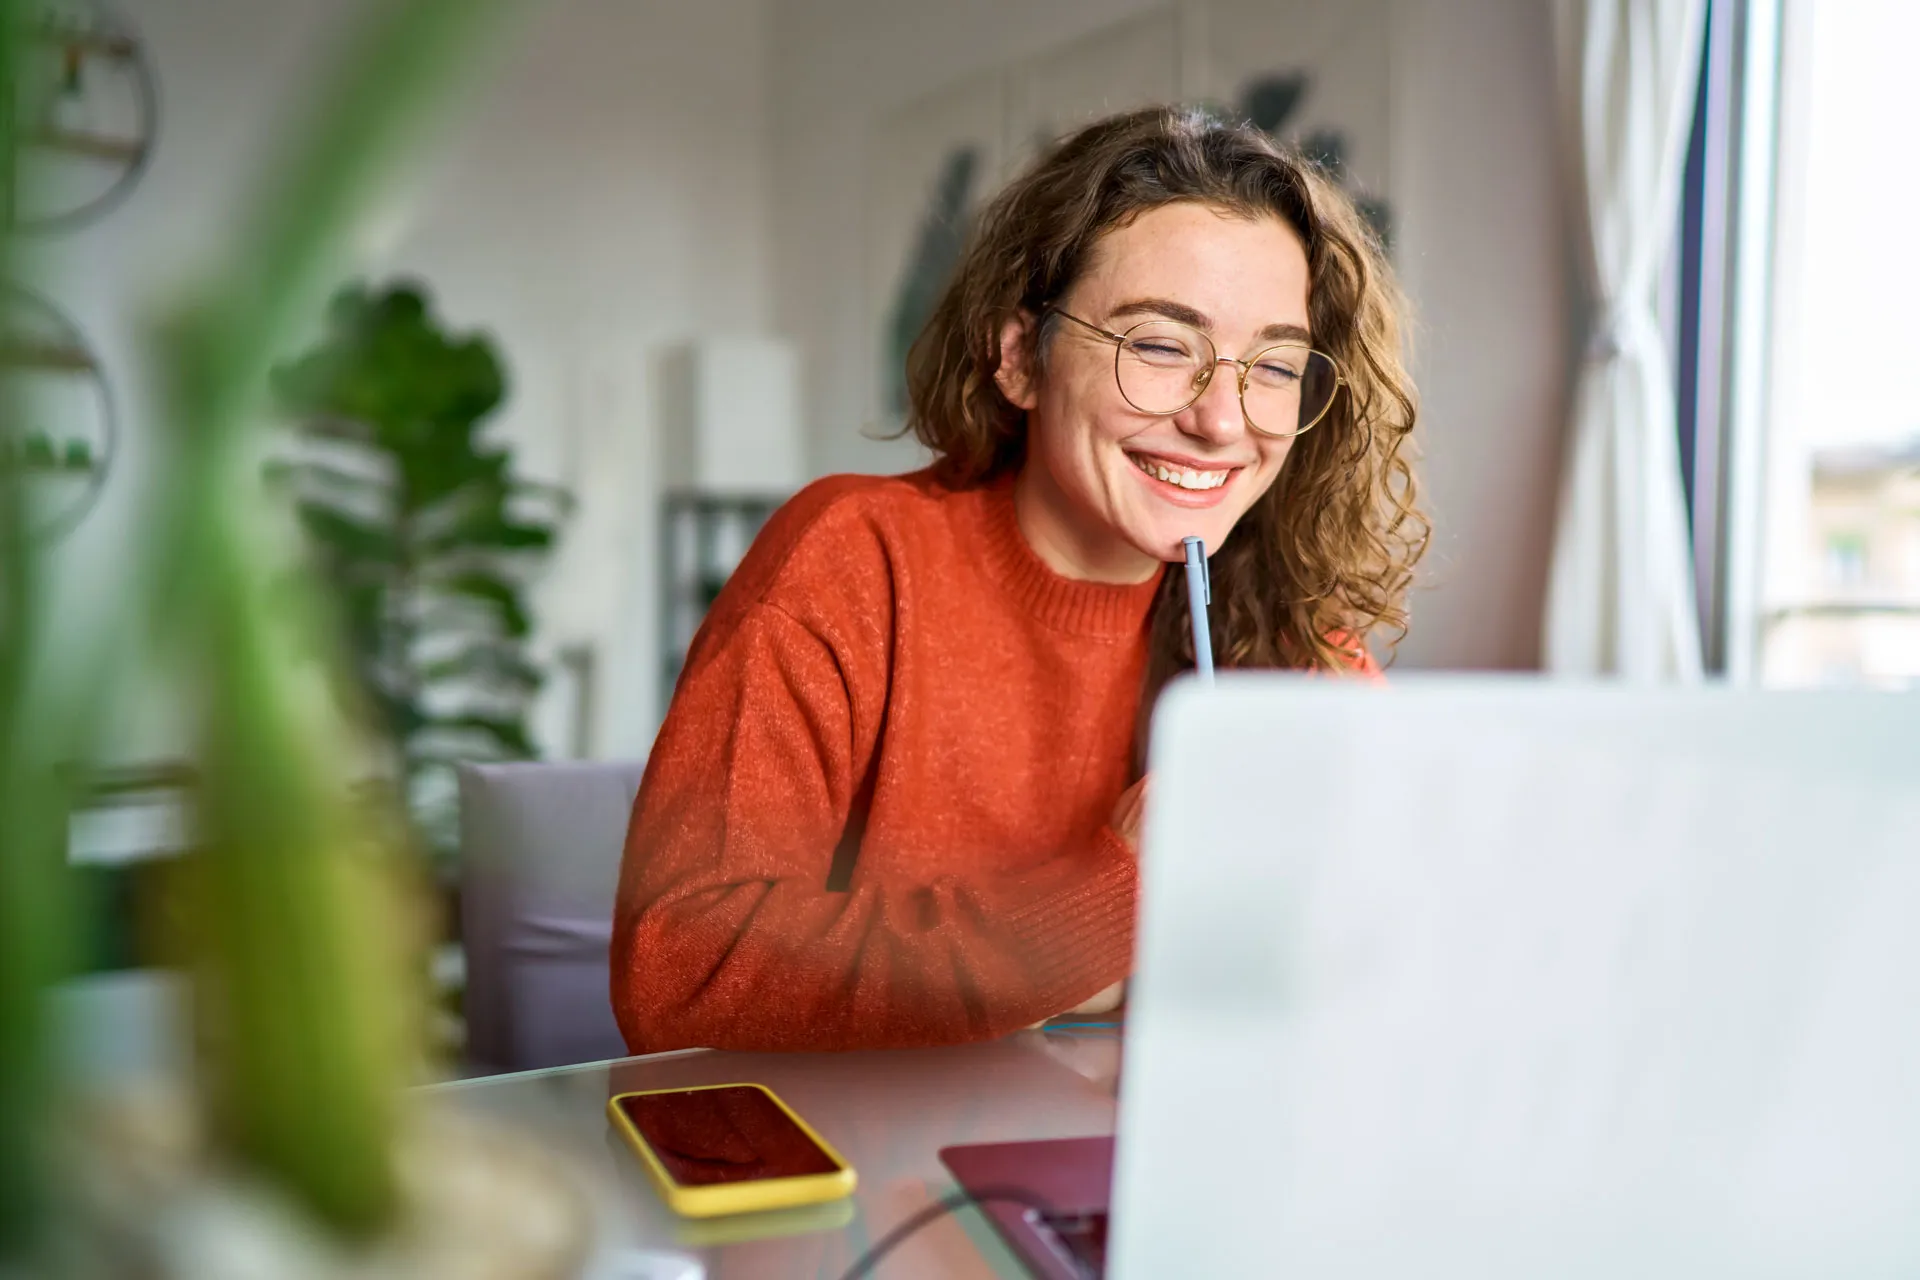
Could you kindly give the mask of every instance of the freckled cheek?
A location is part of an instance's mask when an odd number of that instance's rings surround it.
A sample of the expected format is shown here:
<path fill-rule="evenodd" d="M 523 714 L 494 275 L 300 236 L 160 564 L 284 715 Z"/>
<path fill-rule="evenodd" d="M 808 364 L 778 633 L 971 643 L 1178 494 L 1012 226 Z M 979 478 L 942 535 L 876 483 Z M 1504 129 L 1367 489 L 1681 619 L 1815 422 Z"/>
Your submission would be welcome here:
<path fill-rule="evenodd" d="M 1273 488 L 1282 472 L 1283 464 L 1290 451 L 1290 443 L 1276 443 L 1262 446 L 1257 470 L 1252 477 L 1256 484 L 1243 490 L 1237 510 L 1236 521 L 1249 510 Z"/>
<path fill-rule="evenodd" d="M 1103 470 L 1118 459 L 1125 440 L 1135 434 L 1137 429 L 1130 423 L 1111 414 L 1084 411 L 1073 420 L 1071 450 L 1089 466 Z"/>
<path fill-rule="evenodd" d="M 1058 458 L 1087 458 L 1095 454 L 1106 441 L 1116 438 L 1100 404 L 1088 394 L 1092 391 L 1083 378 L 1057 375 L 1051 379 L 1042 400 L 1042 410 L 1046 437 L 1044 448 Z"/>
<path fill-rule="evenodd" d="M 1268 487 L 1281 473 L 1285 462 L 1292 450 L 1293 441 L 1290 439 L 1268 443 L 1261 445 L 1261 474 Z"/>
<path fill-rule="evenodd" d="M 1090 427 L 1095 436 L 1106 439 L 1123 438 L 1138 428 L 1119 393 L 1109 366 L 1090 363 L 1078 363 L 1071 369 L 1059 370 L 1055 382 L 1057 406 L 1065 420 L 1077 421 Z"/>

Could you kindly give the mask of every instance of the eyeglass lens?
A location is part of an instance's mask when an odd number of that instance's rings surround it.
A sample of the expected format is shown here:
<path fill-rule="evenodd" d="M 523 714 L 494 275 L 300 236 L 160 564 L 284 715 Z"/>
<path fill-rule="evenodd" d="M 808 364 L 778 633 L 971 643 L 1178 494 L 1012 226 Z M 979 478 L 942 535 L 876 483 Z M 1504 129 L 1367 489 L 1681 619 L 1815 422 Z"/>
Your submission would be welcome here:
<path fill-rule="evenodd" d="M 1141 412 L 1166 414 L 1178 412 L 1194 402 L 1220 370 L 1212 340 L 1195 328 L 1172 321 L 1150 321 L 1128 330 L 1116 353 L 1116 376 L 1125 399 Z M 1245 417 L 1257 430 L 1276 435 L 1294 435 L 1314 425 L 1326 412 L 1338 387 L 1337 371 L 1330 358 L 1305 346 L 1288 344 L 1264 349 L 1247 362 L 1242 392 Z"/>

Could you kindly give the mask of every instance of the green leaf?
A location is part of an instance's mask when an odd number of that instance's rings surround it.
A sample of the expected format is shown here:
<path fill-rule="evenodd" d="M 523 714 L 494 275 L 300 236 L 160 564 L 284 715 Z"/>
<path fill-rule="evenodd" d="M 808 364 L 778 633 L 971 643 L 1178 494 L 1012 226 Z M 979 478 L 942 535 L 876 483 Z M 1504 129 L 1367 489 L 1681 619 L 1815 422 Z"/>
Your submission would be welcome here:
<path fill-rule="evenodd" d="M 390 480 L 316 460 L 274 460 L 266 465 L 265 476 L 270 483 L 294 488 L 305 501 L 324 504 L 328 499 L 352 495 L 364 501 L 377 502 L 384 506 L 391 502 L 393 485 Z"/>
<path fill-rule="evenodd" d="M 377 441 L 373 429 L 366 423 L 338 417 L 312 416 L 300 422 L 299 434 L 308 439 L 332 445 L 348 444 L 377 451 Z"/>
<path fill-rule="evenodd" d="M 489 740 L 500 755 L 512 758 L 530 758 L 538 754 L 521 721 L 517 719 L 480 713 L 426 715 L 414 735 L 429 734 Z"/>
<path fill-rule="evenodd" d="M 535 692 L 544 682 L 544 673 L 524 657 L 518 646 L 492 642 L 477 642 L 452 655 L 424 664 L 418 672 L 422 683 L 427 685 L 457 680 L 509 686 L 522 694 Z"/>
<path fill-rule="evenodd" d="M 510 582 L 496 576 L 477 572 L 469 572 L 431 583 L 430 591 L 436 594 L 459 597 L 493 606 L 498 612 L 501 624 L 508 634 L 516 638 L 524 637 L 531 629 L 531 620 L 523 604 L 518 589 Z"/>
<path fill-rule="evenodd" d="M 476 459 L 463 481 L 439 487 L 429 496 L 418 477 L 408 477 L 410 518 L 423 541 L 440 536 L 461 525 L 487 518 L 505 517 L 510 481 L 502 469 L 505 463 L 498 458 Z"/>
<path fill-rule="evenodd" d="M 464 39 L 506 6 L 478 0 L 412 0 L 398 4 L 369 2 L 318 102 L 295 116 L 303 133 L 268 150 L 286 162 L 263 176 L 254 218 L 243 218 L 208 302 L 168 329 L 168 417 L 180 458 L 162 497 L 156 575 L 165 585 L 153 625 L 205 675 L 206 853 L 194 970 L 216 986 L 220 1035 L 208 1038 L 220 1150 L 343 1236 L 367 1237 L 387 1228 L 399 1206 L 392 1158 L 405 1064 L 396 1042 L 399 979 L 374 941 L 389 928 L 371 879 L 355 878 L 351 826 L 335 796 L 339 767 L 303 693 L 283 669 L 277 619 L 255 604 L 266 554 L 229 489 L 229 465 L 258 427 L 266 374 L 346 248 L 346 233 L 403 154 L 407 128 L 434 99 Z M 368 555 L 379 569 L 394 558 L 397 538 L 302 504 L 301 519 L 336 560 Z M 343 366 L 321 358 L 275 388 L 316 405 Z"/>
<path fill-rule="evenodd" d="M 403 551 L 393 531 L 349 516 L 327 505 L 303 500 L 298 507 L 299 519 L 308 536 L 330 557 L 338 563 L 387 567 L 398 566 L 404 561 Z"/>
<path fill-rule="evenodd" d="M 448 479 L 447 470 L 473 455 L 474 426 L 498 408 L 506 393 L 505 373 L 491 339 L 481 334 L 453 335 L 443 330 L 432 313 L 423 287 L 403 282 L 376 293 L 359 284 L 339 290 L 329 307 L 327 333 L 318 347 L 278 370 L 273 383 L 283 409 L 323 420 L 340 419 L 366 424 L 371 436 L 402 463 L 410 487 L 420 489 L 427 501 L 459 478 Z"/>
<path fill-rule="evenodd" d="M 553 545 L 556 531 L 552 526 L 515 521 L 493 513 L 478 513 L 421 539 L 420 546 L 424 552 L 431 553 L 478 548 L 507 552 L 545 550 Z"/>
<path fill-rule="evenodd" d="M 508 455 L 474 451 L 465 435 L 454 437 L 441 428 L 420 442 L 422 446 L 402 455 L 399 459 L 412 510 L 423 520 L 443 506 L 498 510 L 503 507 L 509 484 L 507 476 Z"/>

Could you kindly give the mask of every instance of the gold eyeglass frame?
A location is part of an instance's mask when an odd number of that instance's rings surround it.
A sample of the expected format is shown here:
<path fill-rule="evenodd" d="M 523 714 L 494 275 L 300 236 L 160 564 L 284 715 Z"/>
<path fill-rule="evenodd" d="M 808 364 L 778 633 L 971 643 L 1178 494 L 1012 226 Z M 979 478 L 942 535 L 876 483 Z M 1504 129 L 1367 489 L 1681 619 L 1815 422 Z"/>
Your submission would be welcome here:
<path fill-rule="evenodd" d="M 1114 332 L 1053 306 L 1048 311 L 1072 322 L 1114 345 L 1114 371 L 1115 383 L 1123 398 L 1136 411 L 1153 416 L 1172 416 L 1188 409 L 1205 394 L 1219 363 L 1235 365 L 1243 420 L 1251 430 L 1269 438 L 1288 439 L 1302 435 L 1323 420 L 1331 410 L 1341 389 L 1349 385 L 1339 362 L 1326 353 L 1299 342 L 1276 343 L 1257 351 L 1251 359 L 1245 360 L 1219 355 L 1217 346 L 1206 333 L 1182 322 L 1160 318 L 1145 320 L 1123 332 Z M 1197 334 L 1214 353 L 1191 398 L 1176 408 L 1165 410 L 1152 410 L 1136 404 L 1127 393 L 1120 372 L 1119 359 L 1137 330 L 1156 324 L 1177 324 Z M 1245 403 L 1245 387 L 1252 368 L 1268 352 L 1281 349 L 1307 352 L 1325 359 L 1334 372 L 1335 382 L 1325 406 L 1313 420 L 1291 432 L 1276 432 L 1260 426 L 1249 416 Z"/>

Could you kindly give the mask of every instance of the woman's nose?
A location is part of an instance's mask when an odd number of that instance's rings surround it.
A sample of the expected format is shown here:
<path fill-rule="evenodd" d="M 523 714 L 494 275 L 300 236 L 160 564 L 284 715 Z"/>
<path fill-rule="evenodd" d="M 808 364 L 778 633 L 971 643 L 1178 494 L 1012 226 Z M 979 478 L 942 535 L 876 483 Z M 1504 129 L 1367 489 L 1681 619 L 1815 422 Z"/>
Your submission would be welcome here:
<path fill-rule="evenodd" d="M 1239 390 L 1238 369 L 1223 359 L 1213 366 L 1206 386 L 1196 400 L 1181 416 L 1181 425 L 1189 435 L 1215 443 L 1226 443 L 1238 438 L 1244 429 L 1244 413 Z"/>

